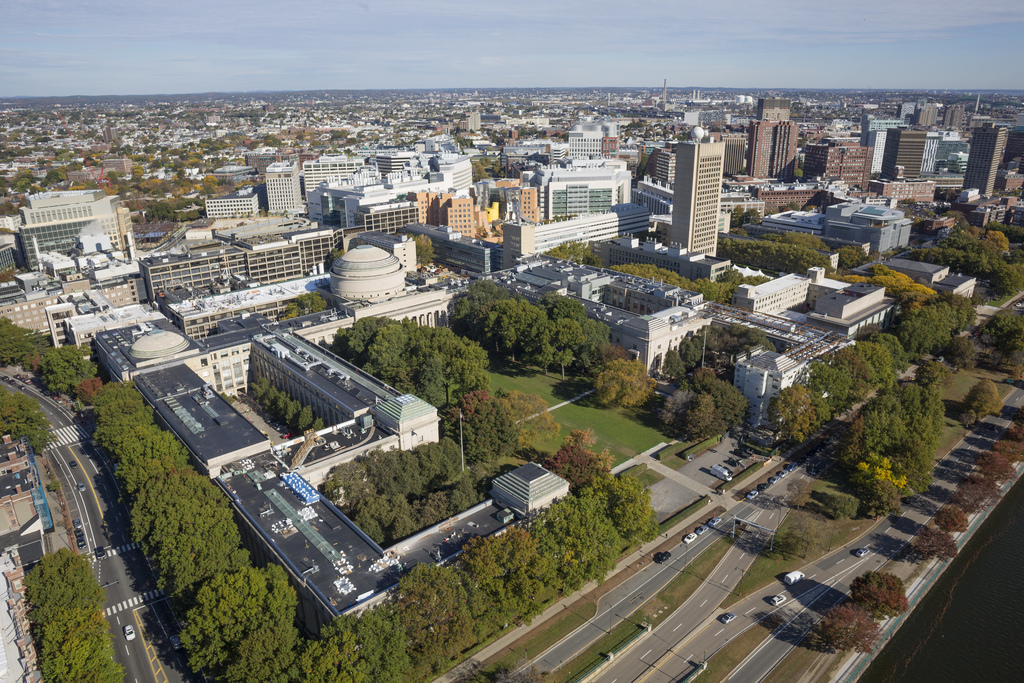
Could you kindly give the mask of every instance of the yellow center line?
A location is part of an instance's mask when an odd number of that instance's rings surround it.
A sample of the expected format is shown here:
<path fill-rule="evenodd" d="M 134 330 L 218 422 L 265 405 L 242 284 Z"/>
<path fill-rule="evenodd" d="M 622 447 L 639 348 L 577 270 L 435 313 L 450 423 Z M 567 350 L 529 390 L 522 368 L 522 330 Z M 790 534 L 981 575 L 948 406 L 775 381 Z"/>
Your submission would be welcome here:
<path fill-rule="evenodd" d="M 149 665 L 153 675 L 154 680 L 158 683 L 167 683 L 168 679 L 156 652 L 154 647 L 150 643 L 146 637 L 144 628 L 143 628 L 138 616 L 139 607 L 132 610 L 133 619 L 137 627 L 136 629 L 138 637 L 142 640 Z M 154 668 L 154 662 L 157 664 Z"/>

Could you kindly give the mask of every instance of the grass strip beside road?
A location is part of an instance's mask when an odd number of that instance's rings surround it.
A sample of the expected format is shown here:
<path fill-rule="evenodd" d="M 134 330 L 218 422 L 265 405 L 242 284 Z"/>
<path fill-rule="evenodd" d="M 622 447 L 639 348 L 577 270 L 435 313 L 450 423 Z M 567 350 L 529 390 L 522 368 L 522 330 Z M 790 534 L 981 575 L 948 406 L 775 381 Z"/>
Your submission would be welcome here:
<path fill-rule="evenodd" d="M 659 533 L 664 533 L 685 518 L 708 505 L 710 501 L 710 497 L 707 494 L 699 498 L 693 503 L 669 517 L 659 524 Z"/>
<path fill-rule="evenodd" d="M 718 651 L 714 652 L 708 660 L 708 668 L 695 680 L 702 681 L 722 681 L 761 643 L 769 636 L 770 632 L 759 624 L 755 624 L 734 638 Z"/>
<path fill-rule="evenodd" d="M 551 681 L 571 681 L 581 674 L 588 671 L 606 659 L 605 654 L 616 649 L 643 629 L 634 619 L 622 621 L 603 637 L 564 667 L 546 678 Z"/>
<path fill-rule="evenodd" d="M 507 652 L 486 666 L 484 673 L 491 676 L 515 666 L 532 651 L 534 657 L 545 651 L 594 616 L 597 608 L 594 602 L 586 598 L 581 598 L 571 605 L 560 615 L 540 625 L 526 636 L 510 646 Z"/>

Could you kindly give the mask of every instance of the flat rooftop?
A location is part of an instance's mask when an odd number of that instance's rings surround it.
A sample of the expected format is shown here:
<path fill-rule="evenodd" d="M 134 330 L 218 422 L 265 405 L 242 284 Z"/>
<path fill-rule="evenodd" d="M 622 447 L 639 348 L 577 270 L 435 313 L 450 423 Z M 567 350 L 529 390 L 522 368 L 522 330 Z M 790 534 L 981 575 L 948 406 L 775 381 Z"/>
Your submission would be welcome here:
<path fill-rule="evenodd" d="M 489 504 L 481 509 L 474 508 L 472 512 L 464 512 L 456 515 L 440 525 L 435 532 L 425 535 L 418 535 L 399 541 L 387 551 L 390 555 L 399 559 L 404 567 L 408 569 L 420 563 L 436 563 L 451 557 L 460 552 L 465 544 L 474 537 L 490 535 L 507 525 L 498 519 L 498 514 L 504 507 L 489 498 Z"/>
<path fill-rule="evenodd" d="M 239 414 L 215 391 L 188 367 L 180 363 L 136 375 L 135 382 L 138 389 L 162 419 L 197 458 L 205 464 L 218 457 L 261 444 L 266 444 L 268 452 L 270 447 L 267 437 Z"/>
<path fill-rule="evenodd" d="M 168 307 L 183 318 L 258 305 L 286 299 L 291 299 L 305 293 L 315 292 L 322 287 L 328 287 L 329 275 L 317 275 L 240 290 L 222 294 L 184 299 L 178 303 L 169 303 Z"/>
<path fill-rule="evenodd" d="M 316 593 L 339 614 L 356 603 L 397 584 L 402 567 L 397 559 L 385 557 L 384 551 L 333 505 L 312 488 L 305 488 L 302 481 L 289 474 L 283 464 L 268 454 L 230 463 L 216 480 L 232 499 L 238 509 L 296 576 L 301 576 Z"/>

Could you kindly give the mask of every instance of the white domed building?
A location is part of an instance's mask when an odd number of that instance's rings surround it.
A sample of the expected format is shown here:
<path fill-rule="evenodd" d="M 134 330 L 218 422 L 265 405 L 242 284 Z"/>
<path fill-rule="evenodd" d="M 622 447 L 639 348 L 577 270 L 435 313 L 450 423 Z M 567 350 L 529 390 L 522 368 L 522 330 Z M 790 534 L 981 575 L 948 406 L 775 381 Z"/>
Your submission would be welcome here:
<path fill-rule="evenodd" d="M 378 301 L 395 297 L 403 293 L 405 289 L 405 270 L 398 258 L 379 247 L 364 244 L 355 247 L 336 260 L 330 270 L 330 290 L 333 295 L 342 299 L 352 301 Z"/>

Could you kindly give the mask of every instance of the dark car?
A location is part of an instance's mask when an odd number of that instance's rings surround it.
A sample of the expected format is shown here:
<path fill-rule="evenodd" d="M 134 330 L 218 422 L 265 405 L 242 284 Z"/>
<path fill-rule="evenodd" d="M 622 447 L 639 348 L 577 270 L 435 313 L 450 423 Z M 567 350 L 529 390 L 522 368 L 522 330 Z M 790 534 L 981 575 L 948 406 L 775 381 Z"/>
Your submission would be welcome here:
<path fill-rule="evenodd" d="M 94 551 L 97 559 L 102 559 L 106 557 L 106 551 L 104 546 L 97 546 Z"/>
<path fill-rule="evenodd" d="M 653 557 L 654 563 L 662 564 L 668 561 L 671 557 L 671 552 L 665 551 L 656 553 Z"/>
<path fill-rule="evenodd" d="M 758 484 L 756 488 L 757 491 L 762 492 L 768 488 L 769 488 L 769 484 L 767 482 L 763 482 L 759 484 Z"/>

